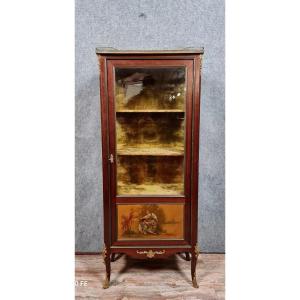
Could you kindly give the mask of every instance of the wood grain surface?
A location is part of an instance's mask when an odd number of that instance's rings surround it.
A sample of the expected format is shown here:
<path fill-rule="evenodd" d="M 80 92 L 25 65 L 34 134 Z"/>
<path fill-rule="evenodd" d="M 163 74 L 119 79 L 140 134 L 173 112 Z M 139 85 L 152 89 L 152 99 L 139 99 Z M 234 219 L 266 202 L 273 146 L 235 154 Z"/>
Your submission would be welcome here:
<path fill-rule="evenodd" d="M 168 259 L 160 260 L 137 260 L 123 256 L 112 263 L 112 270 L 110 287 L 106 289 L 101 288 L 104 277 L 105 269 L 101 255 L 76 255 L 76 286 L 75 291 L 76 299 L 134 300 L 141 299 L 167 299 L 180 300 L 184 299 L 191 300 L 197 299 L 206 300 L 221 300 L 225 299 L 224 292 L 224 261 L 225 255 L 221 254 L 202 254 L 199 256 L 197 268 L 198 289 L 193 288 L 191 284 L 190 267 L 190 262 L 184 260 L 184 256 L 175 255 Z"/>

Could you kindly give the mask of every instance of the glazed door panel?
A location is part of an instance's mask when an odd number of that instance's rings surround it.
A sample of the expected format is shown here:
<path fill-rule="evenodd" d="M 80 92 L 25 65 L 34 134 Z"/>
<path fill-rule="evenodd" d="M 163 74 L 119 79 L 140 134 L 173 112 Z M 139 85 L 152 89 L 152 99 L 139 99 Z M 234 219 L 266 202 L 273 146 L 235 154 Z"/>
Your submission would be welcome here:
<path fill-rule="evenodd" d="M 107 64 L 108 84 L 110 182 L 110 198 L 112 209 L 112 241 L 120 245 L 137 241 L 141 244 L 152 244 L 161 241 L 188 243 L 190 239 L 189 232 L 190 223 L 191 163 L 192 92 L 193 84 L 193 60 L 137 60 L 129 59 L 127 60 L 108 60 Z"/>
<path fill-rule="evenodd" d="M 190 146 L 192 95 L 192 61 L 186 60 L 169 60 L 161 61 L 129 60 L 125 61 L 109 60 L 108 65 L 108 83 L 110 127 L 110 154 L 114 163 L 111 169 L 111 191 L 112 199 L 119 197 L 138 197 L 142 196 L 151 197 L 181 197 L 188 198 L 190 194 L 190 182 L 189 177 L 191 144 Z M 155 67 L 155 63 L 159 62 L 159 66 Z"/>

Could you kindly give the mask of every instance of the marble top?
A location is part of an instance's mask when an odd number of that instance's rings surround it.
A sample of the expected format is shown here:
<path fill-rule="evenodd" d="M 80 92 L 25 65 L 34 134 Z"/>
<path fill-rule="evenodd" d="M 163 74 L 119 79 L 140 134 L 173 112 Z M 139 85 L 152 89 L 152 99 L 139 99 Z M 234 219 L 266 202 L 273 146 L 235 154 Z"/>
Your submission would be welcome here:
<path fill-rule="evenodd" d="M 97 47 L 96 50 L 96 54 L 202 54 L 204 53 L 204 49 L 203 47 L 199 48 L 193 48 L 189 47 L 187 48 L 167 49 L 161 49 L 145 50 L 141 49 L 137 50 L 127 50 L 121 49 L 123 50 L 107 47 Z"/>

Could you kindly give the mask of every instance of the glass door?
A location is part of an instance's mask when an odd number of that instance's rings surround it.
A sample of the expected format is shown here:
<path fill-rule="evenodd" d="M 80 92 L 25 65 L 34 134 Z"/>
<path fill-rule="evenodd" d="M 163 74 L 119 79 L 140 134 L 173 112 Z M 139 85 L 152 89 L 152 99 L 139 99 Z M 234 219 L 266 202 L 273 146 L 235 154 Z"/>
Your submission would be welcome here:
<path fill-rule="evenodd" d="M 190 126 L 187 116 L 190 112 L 191 101 L 187 101 L 188 91 L 191 87 L 188 82 L 188 71 L 190 71 L 189 64 L 172 60 L 162 62 L 160 67 L 144 61 L 134 61 L 130 60 L 131 64 L 127 64 L 122 61 L 123 65 L 116 64 L 110 71 L 110 79 L 113 83 L 110 88 L 111 97 L 109 106 L 111 110 L 110 116 L 113 120 L 111 139 L 111 148 L 115 163 L 114 177 L 115 187 L 115 196 L 185 196 L 187 191 L 186 186 L 187 161 L 189 154 L 187 135 Z"/>
<path fill-rule="evenodd" d="M 116 127 L 117 183 L 117 195 L 184 195 L 184 189 L 185 115 L 185 102 L 186 86 L 185 82 L 186 72 L 185 67 L 172 67 L 168 68 L 115 68 L 115 91 Z"/>
<path fill-rule="evenodd" d="M 113 230 L 118 241 L 127 240 L 153 240 L 157 239 L 180 240 L 185 240 L 185 225 L 188 226 L 189 218 L 187 201 L 190 196 L 191 146 L 192 99 L 193 65 L 191 60 L 129 60 L 112 60 L 108 65 L 108 78 L 110 149 L 113 160 L 111 167 L 111 197 L 116 213 L 114 222 L 117 228 Z"/>

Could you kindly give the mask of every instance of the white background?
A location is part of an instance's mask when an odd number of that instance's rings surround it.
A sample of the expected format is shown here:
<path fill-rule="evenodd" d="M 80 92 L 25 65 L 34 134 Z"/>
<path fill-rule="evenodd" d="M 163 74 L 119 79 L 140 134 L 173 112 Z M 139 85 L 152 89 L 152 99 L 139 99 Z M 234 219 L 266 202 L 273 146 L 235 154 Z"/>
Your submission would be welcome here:
<path fill-rule="evenodd" d="M 0 265 L 1 299 L 74 299 L 74 276 L 74 1 L 54 1 L 47 2 L 29 0 L 0 2 L 1 53 L 0 58 L 0 132 L 0 225 L 1 261 Z M 299 213 L 300 128 L 299 57 L 299 1 L 245 1 L 232 1 L 226 1 L 226 299 L 299 299 Z"/>

